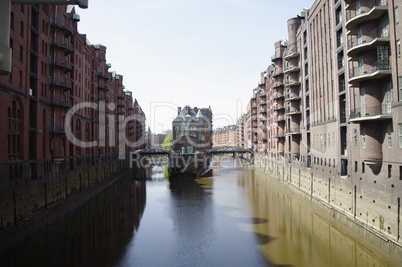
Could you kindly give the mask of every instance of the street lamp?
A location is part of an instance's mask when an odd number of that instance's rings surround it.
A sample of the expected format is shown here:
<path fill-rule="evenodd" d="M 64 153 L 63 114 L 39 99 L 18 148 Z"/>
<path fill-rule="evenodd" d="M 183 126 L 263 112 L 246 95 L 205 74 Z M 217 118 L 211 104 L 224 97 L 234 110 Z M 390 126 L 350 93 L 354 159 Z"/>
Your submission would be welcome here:
<path fill-rule="evenodd" d="M 9 46 L 10 32 L 10 24 L 11 4 L 47 4 L 66 5 L 70 4 L 73 5 L 77 5 L 81 8 L 88 8 L 88 0 L 0 0 L 0 75 L 8 75 L 11 71 L 12 55 L 12 51 Z"/>

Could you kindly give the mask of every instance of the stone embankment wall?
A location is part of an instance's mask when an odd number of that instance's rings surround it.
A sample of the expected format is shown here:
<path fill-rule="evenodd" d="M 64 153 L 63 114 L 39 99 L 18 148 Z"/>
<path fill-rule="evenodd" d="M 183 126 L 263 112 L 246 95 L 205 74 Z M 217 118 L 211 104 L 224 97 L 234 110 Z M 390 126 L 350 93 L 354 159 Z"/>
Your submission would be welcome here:
<path fill-rule="evenodd" d="M 272 157 L 263 153 L 255 153 L 253 164 L 256 169 L 272 175 L 285 184 L 288 188 L 324 208 L 330 216 L 337 219 L 340 223 L 370 242 L 376 244 L 387 252 L 396 256 L 402 261 L 402 242 L 400 235 L 401 220 L 400 215 L 401 211 L 400 204 L 398 205 L 387 203 L 386 193 L 382 199 L 381 192 L 377 192 L 378 196 L 369 198 L 370 193 L 365 193 L 373 190 L 371 185 L 362 183 L 363 178 L 358 179 L 348 176 L 342 176 L 338 175 L 338 166 L 335 166 L 328 162 L 325 164 L 312 166 L 311 168 L 305 168 L 306 164 L 301 161 L 292 159 L 291 161 L 282 157 Z"/>

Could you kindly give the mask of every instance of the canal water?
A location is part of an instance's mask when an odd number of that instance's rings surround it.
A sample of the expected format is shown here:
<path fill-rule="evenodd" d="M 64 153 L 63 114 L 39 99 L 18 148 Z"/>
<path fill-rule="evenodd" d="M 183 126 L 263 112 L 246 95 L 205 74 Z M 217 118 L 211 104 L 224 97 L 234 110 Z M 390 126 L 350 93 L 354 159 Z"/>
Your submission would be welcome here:
<path fill-rule="evenodd" d="M 231 159 L 215 163 L 212 177 L 195 179 L 183 177 L 167 180 L 160 168 L 154 173 L 151 180 L 143 181 L 135 181 L 129 177 L 125 177 L 79 208 L 62 217 L 21 236 L 0 252 L 0 266 L 262 266 L 399 266 L 396 262 L 380 251 L 373 248 L 368 244 L 363 244 L 335 227 L 330 218 L 325 218 L 303 199 L 289 191 L 274 178 L 267 179 L 266 175 L 253 170 L 243 162 Z"/>

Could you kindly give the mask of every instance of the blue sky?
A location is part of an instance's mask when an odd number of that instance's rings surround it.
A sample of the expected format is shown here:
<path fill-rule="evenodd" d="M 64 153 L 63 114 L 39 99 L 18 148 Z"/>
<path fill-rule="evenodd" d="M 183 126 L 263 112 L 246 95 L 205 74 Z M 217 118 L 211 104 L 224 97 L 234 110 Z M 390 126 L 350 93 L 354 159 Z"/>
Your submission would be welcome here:
<path fill-rule="evenodd" d="M 274 43 L 287 37 L 286 21 L 304 7 L 311 7 L 314 1 L 310 0 L 273 1 L 253 0 L 120 0 L 116 1 L 90 0 L 88 9 L 84 10 L 77 7 L 76 12 L 82 16 L 78 26 L 80 33 L 85 33 L 92 44 L 99 43 L 107 47 L 107 61 L 112 64 L 111 70 L 123 75 L 126 89 L 132 91 L 147 115 L 148 124 L 153 132 L 161 132 L 170 128 L 178 106 L 211 107 L 214 114 L 214 127 L 235 123 L 239 114 L 244 113 L 253 88 L 257 87 L 260 72 L 267 68 L 274 51 Z"/>

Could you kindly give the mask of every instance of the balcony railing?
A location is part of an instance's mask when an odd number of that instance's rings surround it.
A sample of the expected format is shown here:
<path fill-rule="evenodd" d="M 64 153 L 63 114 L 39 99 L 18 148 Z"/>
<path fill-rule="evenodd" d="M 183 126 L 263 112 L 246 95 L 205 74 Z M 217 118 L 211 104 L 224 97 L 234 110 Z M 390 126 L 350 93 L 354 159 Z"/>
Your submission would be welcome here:
<path fill-rule="evenodd" d="M 107 84 L 105 83 L 98 83 L 98 88 L 101 89 L 105 90 L 109 90 L 109 88 Z"/>
<path fill-rule="evenodd" d="M 289 60 L 293 58 L 297 57 L 301 54 L 297 51 L 297 46 L 295 45 L 291 45 L 290 47 L 289 45 L 284 54 L 284 60 Z"/>
<path fill-rule="evenodd" d="M 274 118 L 274 122 L 286 121 L 285 120 L 285 119 L 283 115 L 279 115 L 281 116 L 277 116 Z"/>
<path fill-rule="evenodd" d="M 272 78 L 273 76 L 274 78 L 280 76 L 284 74 L 282 70 L 274 70 L 272 74 Z"/>
<path fill-rule="evenodd" d="M 71 71 L 73 67 L 73 63 L 69 62 L 67 62 L 64 60 L 63 60 L 56 58 L 49 58 L 49 64 L 52 65 L 63 68 L 66 70 L 67 70 Z"/>
<path fill-rule="evenodd" d="M 49 128 L 49 132 L 53 134 L 65 134 L 66 132 L 64 128 L 64 125 L 51 125 Z"/>
<path fill-rule="evenodd" d="M 290 107 L 292 108 L 287 108 L 285 112 L 287 116 L 288 115 L 297 114 L 301 113 L 301 109 L 300 108 Z"/>
<path fill-rule="evenodd" d="M 99 96 L 98 100 L 101 101 L 109 102 L 107 101 L 109 101 L 109 97 L 107 96 Z"/>
<path fill-rule="evenodd" d="M 284 72 L 284 74 L 291 74 L 289 73 L 300 71 L 300 67 L 298 66 L 289 66 Z"/>
<path fill-rule="evenodd" d="M 381 120 L 388 119 L 392 118 L 391 105 L 392 104 L 386 104 L 382 105 L 379 105 L 370 107 L 366 107 L 354 109 L 351 109 L 350 114 L 350 120 L 351 122 L 355 121 L 374 120 Z"/>
<path fill-rule="evenodd" d="M 359 77 L 370 79 L 381 78 L 385 75 L 386 75 L 390 74 L 390 70 L 391 66 L 389 60 L 385 60 L 372 64 L 374 65 L 365 65 L 357 67 L 351 69 L 349 74 L 350 80 L 349 82 L 353 82 L 355 80 L 359 80 Z M 378 74 L 378 77 L 375 76 L 375 74 Z"/>
<path fill-rule="evenodd" d="M 100 70 L 98 70 L 97 73 L 98 77 L 104 78 L 105 79 L 109 79 L 109 73 L 107 72 L 103 72 Z"/>
<path fill-rule="evenodd" d="M 354 47 L 356 46 L 363 45 L 367 43 L 369 43 L 379 38 L 383 39 L 387 39 L 389 42 L 389 35 L 385 36 L 382 36 L 381 34 L 381 30 L 377 28 L 376 28 L 370 32 L 369 33 L 364 35 L 359 38 L 356 36 L 352 36 L 348 41 L 348 48 L 349 50 Z"/>
<path fill-rule="evenodd" d="M 273 88 L 283 87 L 282 86 L 284 85 L 283 82 L 276 82 L 273 84 Z"/>
<path fill-rule="evenodd" d="M 300 81 L 291 79 L 291 80 L 286 81 L 285 87 L 289 87 L 296 86 L 300 85 Z"/>
<path fill-rule="evenodd" d="M 273 108 L 275 111 L 279 110 L 284 109 L 284 106 L 282 105 L 274 105 Z"/>
<path fill-rule="evenodd" d="M 274 95 L 273 93 L 273 99 L 276 100 L 284 97 L 284 95 L 279 93 L 275 93 Z"/>
<path fill-rule="evenodd" d="M 375 2 L 372 8 L 368 10 L 364 10 L 364 6 L 358 10 L 354 9 L 346 11 L 346 27 L 349 31 L 350 30 L 356 27 L 359 23 L 370 20 L 377 19 L 383 15 L 388 9 L 388 4 L 386 0 L 375 0 Z"/>
<path fill-rule="evenodd" d="M 73 51 L 73 47 L 71 43 L 62 41 L 63 40 L 58 40 L 57 38 L 51 37 L 50 40 L 50 45 L 62 48 L 66 50 L 66 52 L 72 53 L 71 52 Z"/>
<path fill-rule="evenodd" d="M 294 127 L 290 128 L 286 130 L 286 134 L 299 134 L 301 133 L 300 128 L 301 127 Z"/>
<path fill-rule="evenodd" d="M 49 83 L 50 85 L 62 87 L 66 89 L 72 89 L 72 80 L 70 79 L 65 79 L 59 78 L 55 77 L 57 78 L 49 78 Z"/>
<path fill-rule="evenodd" d="M 271 61 L 273 62 L 277 60 L 282 59 L 282 56 L 280 54 L 276 54 L 272 56 L 271 57 Z"/>
<path fill-rule="evenodd" d="M 51 16 L 50 19 L 50 23 L 52 26 L 56 26 L 67 31 L 71 34 L 72 32 L 72 26 L 66 22 L 67 21 L 63 18 L 56 18 Z"/>
<path fill-rule="evenodd" d="M 289 93 L 291 94 L 287 94 L 285 98 L 285 101 L 290 101 L 297 100 L 301 99 L 300 95 L 295 93 Z"/>
<path fill-rule="evenodd" d="M 285 134 L 280 132 L 278 132 L 274 134 L 274 138 L 284 138 L 285 136 Z"/>
<path fill-rule="evenodd" d="M 54 106 L 58 106 L 68 108 L 72 107 L 72 102 L 71 100 L 59 99 L 51 99 L 49 100 L 49 104 L 50 104 Z"/>

